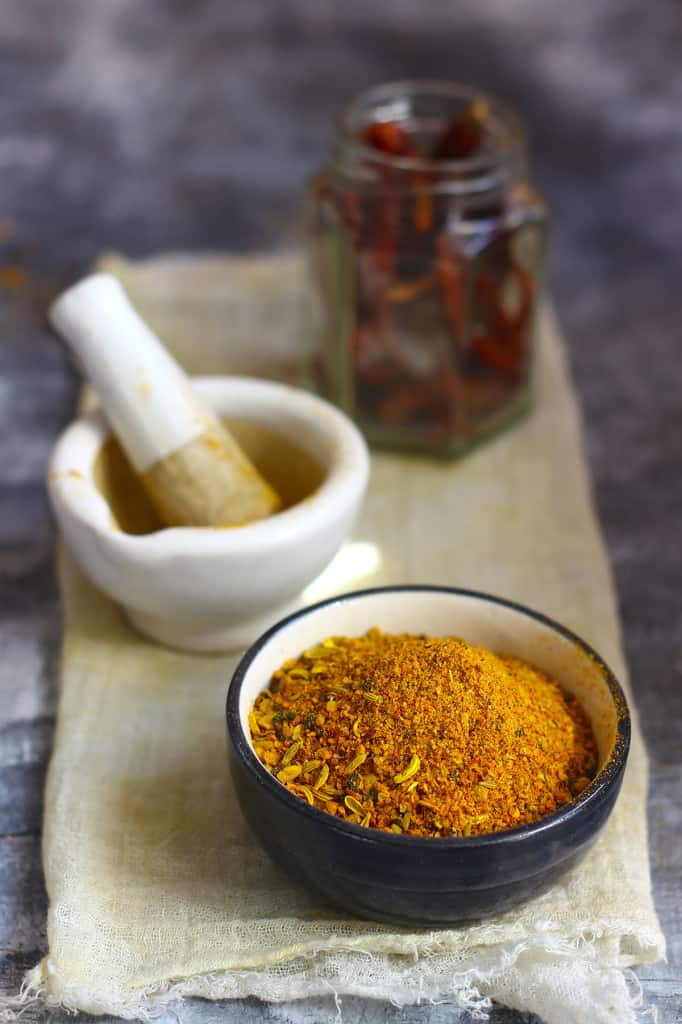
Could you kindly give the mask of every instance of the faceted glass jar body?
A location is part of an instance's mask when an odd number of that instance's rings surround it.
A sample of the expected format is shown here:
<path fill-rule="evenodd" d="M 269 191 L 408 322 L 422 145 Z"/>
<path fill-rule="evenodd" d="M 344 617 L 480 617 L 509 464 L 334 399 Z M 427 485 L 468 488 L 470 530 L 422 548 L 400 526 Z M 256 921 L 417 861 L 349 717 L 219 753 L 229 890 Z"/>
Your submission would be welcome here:
<path fill-rule="evenodd" d="M 378 87 L 361 95 L 341 116 L 333 160 L 310 184 L 308 206 L 309 308 L 316 387 L 354 418 L 371 442 L 383 446 L 457 455 L 512 420 L 528 406 L 536 316 L 542 280 L 546 218 L 544 203 L 525 177 L 525 135 L 516 115 L 494 99 L 455 83 L 405 82 Z"/>

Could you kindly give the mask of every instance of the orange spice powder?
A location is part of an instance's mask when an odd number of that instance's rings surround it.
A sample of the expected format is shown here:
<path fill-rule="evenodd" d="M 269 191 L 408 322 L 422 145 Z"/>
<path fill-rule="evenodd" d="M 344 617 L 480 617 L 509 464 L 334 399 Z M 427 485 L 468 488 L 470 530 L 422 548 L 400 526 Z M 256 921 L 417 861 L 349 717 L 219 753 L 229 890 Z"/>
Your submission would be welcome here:
<path fill-rule="evenodd" d="M 590 723 L 580 704 L 544 672 L 520 660 L 497 655 L 460 639 L 386 634 L 374 628 L 360 638 L 330 637 L 283 665 L 274 675 L 268 689 L 257 697 L 248 720 L 258 759 L 294 794 L 322 810 L 364 826 L 421 836 L 464 836 L 488 833 L 535 821 L 572 800 L 589 782 L 596 771 L 597 751 Z"/>

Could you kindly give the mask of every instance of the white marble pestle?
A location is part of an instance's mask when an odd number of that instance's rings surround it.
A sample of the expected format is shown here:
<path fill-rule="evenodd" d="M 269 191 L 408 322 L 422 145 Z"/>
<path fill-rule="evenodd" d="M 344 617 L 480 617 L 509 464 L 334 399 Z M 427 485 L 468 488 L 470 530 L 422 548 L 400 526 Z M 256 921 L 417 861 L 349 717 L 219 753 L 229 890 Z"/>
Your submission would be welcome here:
<path fill-rule="evenodd" d="M 87 277 L 63 293 L 49 309 L 49 321 L 68 343 L 99 398 L 110 425 L 142 481 L 163 523 L 167 526 L 230 526 L 261 519 L 279 510 L 281 502 L 274 490 L 260 475 L 209 407 L 197 397 L 182 369 L 132 307 L 121 285 L 112 275 L 98 273 Z"/>

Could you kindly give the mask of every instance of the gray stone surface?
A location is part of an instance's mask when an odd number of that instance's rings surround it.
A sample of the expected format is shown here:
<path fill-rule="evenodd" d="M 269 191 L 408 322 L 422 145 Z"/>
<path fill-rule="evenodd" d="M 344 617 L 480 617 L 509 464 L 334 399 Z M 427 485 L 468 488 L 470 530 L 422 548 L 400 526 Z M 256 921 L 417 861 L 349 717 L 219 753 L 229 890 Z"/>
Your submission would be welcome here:
<path fill-rule="evenodd" d="M 41 321 L 46 299 L 107 247 L 141 255 L 168 248 L 253 250 L 288 246 L 296 239 L 301 183 L 323 158 L 336 105 L 365 84 L 403 76 L 459 77 L 490 87 L 521 105 L 531 125 L 535 174 L 553 209 L 551 281 L 567 337 L 586 420 L 586 437 L 598 507 L 614 565 L 634 686 L 652 759 L 650 815 L 652 864 L 657 905 L 669 940 L 669 962 L 638 971 L 647 998 L 664 1024 L 682 1021 L 682 785 L 680 732 L 682 720 L 682 535 L 682 341 L 680 334 L 682 259 L 682 9 L 676 1 L 603 0 L 560 5 L 536 0 L 435 0 L 426 5 L 403 0 L 335 4 L 330 0 L 194 0 L 192 4 L 173 0 L 2 0 L 0 21 L 0 610 L 0 988 L 10 992 L 44 947 L 45 898 L 40 865 L 41 792 L 54 721 L 60 613 L 53 576 L 53 530 L 41 482 L 52 438 L 72 414 L 76 381 Z M 221 1020 L 321 1024 L 337 1016 L 332 1003 L 270 1008 L 251 1001 L 234 1005 L 187 1004 L 172 1015 L 192 1024 Z M 396 1008 L 348 999 L 342 1008 L 345 1022 L 428 1024 L 470 1019 L 444 1007 Z M 523 1018 L 501 1009 L 492 1015 L 493 1024 L 510 1024 Z M 11 269 L 25 267 L 26 279 L 20 288 Z"/>

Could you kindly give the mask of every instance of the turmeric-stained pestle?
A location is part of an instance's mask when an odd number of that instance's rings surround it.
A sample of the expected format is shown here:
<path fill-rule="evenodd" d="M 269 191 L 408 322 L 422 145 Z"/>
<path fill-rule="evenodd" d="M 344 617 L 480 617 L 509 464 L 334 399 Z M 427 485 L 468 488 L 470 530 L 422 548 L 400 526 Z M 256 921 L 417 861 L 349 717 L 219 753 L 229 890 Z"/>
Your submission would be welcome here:
<path fill-rule="evenodd" d="M 167 526 L 234 526 L 261 519 L 281 508 L 280 498 L 269 484 L 264 480 L 217 417 L 195 394 L 183 370 L 133 308 L 120 284 L 112 275 L 98 273 L 87 277 L 63 293 L 48 311 L 51 324 L 66 341 L 96 392 L 112 429 L 142 481 L 163 523 Z"/>

